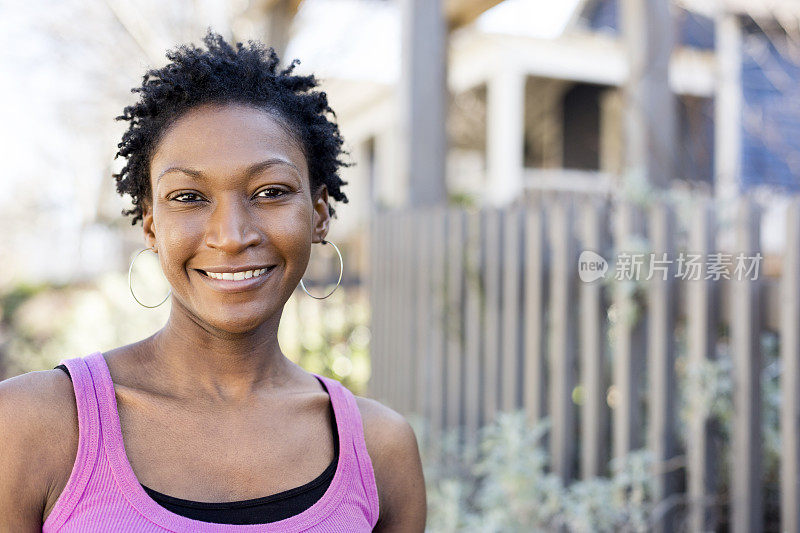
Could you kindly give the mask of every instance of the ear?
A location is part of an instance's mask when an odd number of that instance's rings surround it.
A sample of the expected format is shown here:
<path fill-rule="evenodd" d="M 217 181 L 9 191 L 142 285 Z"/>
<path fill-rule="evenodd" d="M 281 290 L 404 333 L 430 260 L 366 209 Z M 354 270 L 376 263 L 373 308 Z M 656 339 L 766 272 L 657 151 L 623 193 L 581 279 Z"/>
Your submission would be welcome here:
<path fill-rule="evenodd" d="M 143 201 L 142 206 L 143 214 L 143 218 L 142 220 L 144 236 L 148 247 L 155 247 L 156 241 L 155 228 L 153 222 L 153 210 L 148 201 Z"/>
<path fill-rule="evenodd" d="M 320 192 L 315 195 L 313 199 L 314 214 L 313 219 L 313 228 L 312 243 L 321 242 L 326 236 L 328 232 L 330 220 L 330 216 L 328 204 L 328 193 L 326 185 L 322 185 Z"/>

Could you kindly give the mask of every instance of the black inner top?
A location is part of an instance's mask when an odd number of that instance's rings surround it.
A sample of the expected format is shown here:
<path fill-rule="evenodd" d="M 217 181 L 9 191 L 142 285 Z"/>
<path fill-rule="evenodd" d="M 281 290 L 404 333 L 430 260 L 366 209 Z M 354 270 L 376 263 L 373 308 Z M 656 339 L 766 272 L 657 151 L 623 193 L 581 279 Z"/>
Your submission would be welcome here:
<path fill-rule="evenodd" d="M 230 524 L 257 524 L 278 521 L 298 514 L 309 508 L 321 498 L 327 490 L 334 476 L 337 467 L 339 455 L 339 446 L 338 431 L 332 404 L 328 404 L 331 414 L 331 426 L 334 436 L 334 459 L 322 474 L 306 484 L 274 494 L 258 498 L 228 502 L 200 502 L 173 497 L 156 491 L 142 484 L 143 488 L 151 498 L 163 507 L 176 514 L 200 521 Z M 62 364 L 55 367 L 61 369 L 69 375 L 67 367 Z"/>

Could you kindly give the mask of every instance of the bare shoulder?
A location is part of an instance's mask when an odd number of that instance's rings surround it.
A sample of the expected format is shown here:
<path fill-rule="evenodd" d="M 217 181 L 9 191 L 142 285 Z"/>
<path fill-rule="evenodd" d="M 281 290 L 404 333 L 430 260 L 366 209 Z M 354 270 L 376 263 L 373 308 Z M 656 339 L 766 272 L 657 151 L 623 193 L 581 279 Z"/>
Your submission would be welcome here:
<path fill-rule="evenodd" d="M 398 437 L 405 441 L 406 446 L 417 446 L 415 435 L 411 426 L 403 415 L 376 400 L 364 397 L 356 396 L 356 400 L 358 405 L 365 431 L 370 434 L 364 433 L 369 448 L 370 440 L 375 444 L 396 446 Z"/>
<path fill-rule="evenodd" d="M 366 446 L 372 462 L 379 494 L 380 515 L 375 531 L 423 531 L 426 518 L 426 498 L 424 478 L 418 443 L 412 427 L 403 415 L 375 400 L 356 396 L 356 400 L 362 419 Z"/>
<path fill-rule="evenodd" d="M 408 460 L 419 457 L 418 443 L 414 432 L 411 426 L 404 416 L 387 406 L 373 399 L 356 396 L 357 403 L 362 419 L 367 450 L 372 460 L 374 469 L 385 466 L 389 469 L 395 469 L 397 465 L 398 454 Z M 385 464 L 379 463 L 383 459 L 391 459 Z"/>
<path fill-rule="evenodd" d="M 71 471 L 77 451 L 78 443 L 77 411 L 72 383 L 62 370 L 46 370 L 26 373 L 0 382 L 0 448 L 3 452 L 0 456 L 0 530 L 28 531 L 41 530 L 42 521 L 65 485 Z"/>

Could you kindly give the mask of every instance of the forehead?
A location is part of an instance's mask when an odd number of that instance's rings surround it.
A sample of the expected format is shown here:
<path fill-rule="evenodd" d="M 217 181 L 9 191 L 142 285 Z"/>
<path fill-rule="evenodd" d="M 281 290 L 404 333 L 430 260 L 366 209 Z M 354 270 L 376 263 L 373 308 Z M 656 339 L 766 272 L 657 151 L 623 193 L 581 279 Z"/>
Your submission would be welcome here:
<path fill-rule="evenodd" d="M 150 166 L 151 176 L 158 175 L 159 170 L 175 165 L 182 165 L 209 173 L 217 171 L 224 173 L 275 157 L 288 159 L 296 165 L 303 175 L 307 176 L 307 166 L 303 152 L 297 142 L 273 114 L 263 109 L 239 104 L 199 106 L 188 111 L 167 128 L 156 148 Z"/>

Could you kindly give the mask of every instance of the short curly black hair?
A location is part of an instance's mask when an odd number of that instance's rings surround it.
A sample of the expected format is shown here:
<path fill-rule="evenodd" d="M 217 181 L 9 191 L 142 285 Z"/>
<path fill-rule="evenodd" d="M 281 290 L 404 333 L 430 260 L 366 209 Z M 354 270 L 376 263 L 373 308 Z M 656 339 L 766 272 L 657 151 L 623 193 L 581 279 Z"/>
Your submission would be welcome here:
<path fill-rule="evenodd" d="M 138 102 L 124 108 L 123 114 L 115 118 L 131 122 L 123 135 L 116 156 L 127 158 L 127 164 L 115 175 L 117 193 L 131 195 L 134 208 L 121 211 L 123 215 L 133 215 L 132 225 L 143 219 L 143 205 L 152 198 L 149 167 L 155 149 L 168 126 L 193 107 L 204 104 L 224 104 L 235 103 L 255 106 L 271 112 L 300 144 L 307 161 L 312 195 L 318 193 L 325 184 L 331 198 L 347 204 L 348 198 L 340 189 L 346 183 L 338 175 L 338 168 L 352 165 L 341 160 L 340 155 L 349 153 L 342 149 L 343 139 L 335 122 L 328 119 L 327 113 L 337 117 L 329 106 L 325 92 L 309 91 L 319 84 L 314 75 L 302 76 L 292 74 L 297 58 L 281 72 L 275 72 L 280 60 L 273 48 L 267 48 L 260 42 L 248 41 L 247 45 L 237 42 L 234 48 L 210 28 L 203 40 L 206 50 L 190 45 L 181 45 L 165 55 L 171 62 L 162 68 L 147 70 L 140 87 L 133 88 L 132 92 L 141 94 Z M 329 215 L 335 216 L 335 209 L 329 204 Z"/>

